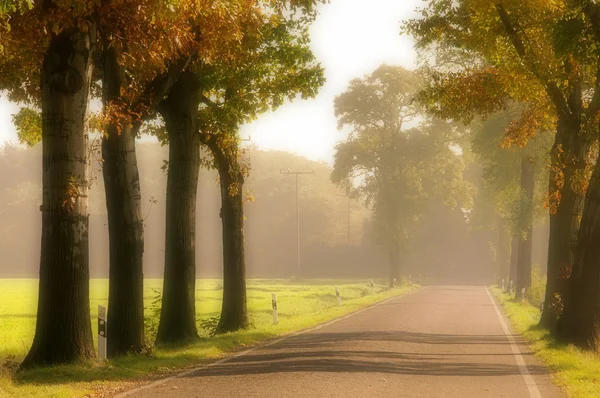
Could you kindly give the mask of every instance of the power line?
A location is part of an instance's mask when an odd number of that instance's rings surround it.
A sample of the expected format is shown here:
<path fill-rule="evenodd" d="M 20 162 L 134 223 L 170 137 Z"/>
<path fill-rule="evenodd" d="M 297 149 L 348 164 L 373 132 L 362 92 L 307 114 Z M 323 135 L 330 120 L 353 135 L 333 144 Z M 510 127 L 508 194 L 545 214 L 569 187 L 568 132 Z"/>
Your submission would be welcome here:
<path fill-rule="evenodd" d="M 299 278 L 301 269 L 300 264 L 300 228 L 299 219 L 300 215 L 299 204 L 299 175 L 304 174 L 314 174 L 314 170 L 308 171 L 293 171 L 290 169 L 286 170 L 288 171 L 280 170 L 280 174 L 291 175 L 296 175 L 296 210 L 297 242 L 297 275 Z"/>

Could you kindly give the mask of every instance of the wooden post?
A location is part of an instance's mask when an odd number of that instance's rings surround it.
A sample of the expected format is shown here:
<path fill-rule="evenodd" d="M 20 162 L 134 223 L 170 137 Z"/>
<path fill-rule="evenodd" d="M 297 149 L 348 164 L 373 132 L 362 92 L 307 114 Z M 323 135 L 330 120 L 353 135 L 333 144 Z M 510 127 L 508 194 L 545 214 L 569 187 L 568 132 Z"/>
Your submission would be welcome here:
<path fill-rule="evenodd" d="M 338 303 L 338 306 L 342 306 L 341 296 L 340 295 L 338 287 L 335 287 L 336 295 Z"/>
<path fill-rule="evenodd" d="M 98 356 L 99 360 L 107 360 L 107 351 L 106 320 L 106 308 L 98 304 Z"/>
<path fill-rule="evenodd" d="M 277 298 L 275 293 L 272 293 L 272 301 L 273 319 L 273 324 L 276 325 L 278 324 L 278 317 L 277 302 Z"/>

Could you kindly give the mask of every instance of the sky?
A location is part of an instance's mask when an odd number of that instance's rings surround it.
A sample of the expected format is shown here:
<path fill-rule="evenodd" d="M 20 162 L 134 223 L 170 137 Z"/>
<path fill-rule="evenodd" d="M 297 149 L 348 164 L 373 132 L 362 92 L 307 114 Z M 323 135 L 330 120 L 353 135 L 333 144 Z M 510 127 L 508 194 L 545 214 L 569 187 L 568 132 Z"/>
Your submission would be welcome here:
<path fill-rule="evenodd" d="M 251 138 L 252 143 L 265 150 L 284 150 L 315 160 L 332 164 L 335 144 L 346 137 L 343 132 L 338 131 L 333 109 L 334 98 L 345 91 L 350 80 L 370 73 L 383 63 L 403 66 L 410 69 L 415 67 L 416 56 L 411 38 L 399 35 L 401 21 L 414 15 L 414 10 L 419 6 L 420 0 L 331 0 L 329 4 L 322 6 L 320 15 L 311 28 L 312 50 L 324 67 L 327 81 L 315 99 L 294 101 L 286 104 L 274 112 L 265 114 L 254 122 L 242 128 L 242 136 Z M 11 122 L 11 116 L 19 108 L 0 97 L 0 143 L 8 141 L 16 142 L 16 134 Z"/>

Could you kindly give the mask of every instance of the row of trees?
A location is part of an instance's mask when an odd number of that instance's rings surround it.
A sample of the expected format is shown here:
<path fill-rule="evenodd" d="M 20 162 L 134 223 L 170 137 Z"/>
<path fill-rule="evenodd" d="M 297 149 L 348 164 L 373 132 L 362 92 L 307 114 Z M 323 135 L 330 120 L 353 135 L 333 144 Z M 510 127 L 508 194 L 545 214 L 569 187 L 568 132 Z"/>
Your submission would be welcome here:
<path fill-rule="evenodd" d="M 145 351 L 143 327 L 143 267 L 144 233 L 135 140 L 145 128 L 169 145 L 165 272 L 161 318 L 157 343 L 184 342 L 197 337 L 195 318 L 195 223 L 196 191 L 199 167 L 203 164 L 218 169 L 222 194 L 221 216 L 223 224 L 224 285 L 223 307 L 218 329 L 222 332 L 247 327 L 243 230 L 243 182 L 249 168 L 239 159 L 238 126 L 281 104 L 287 98 L 314 96 L 323 82 L 323 71 L 308 48 L 308 27 L 315 16 L 316 1 L 174 1 L 138 0 L 72 1 L 49 0 L 33 3 L 15 0 L 3 7 L 0 24 L 0 87 L 12 101 L 30 105 L 16 117 L 21 141 L 31 144 L 41 140 L 43 148 L 42 239 L 38 312 L 34 342 L 21 367 L 55 364 L 94 356 L 89 309 L 88 203 L 90 148 L 87 135 L 94 129 L 101 130 L 101 161 L 105 188 L 109 233 L 108 356 Z M 102 101 L 102 111 L 97 117 L 89 118 L 90 99 Z M 198 154 L 201 144 L 209 149 L 212 156 L 202 160 Z M 158 112 L 165 123 L 153 122 Z"/>
<path fill-rule="evenodd" d="M 586 348 L 600 350 L 600 252 L 597 242 L 600 237 L 599 218 L 600 163 L 596 162 L 599 125 L 600 95 L 599 63 L 600 55 L 600 5 L 590 0 L 572 0 L 564 2 L 501 0 L 488 2 L 431 0 L 420 11 L 421 16 L 404 23 L 404 31 L 413 35 L 422 55 L 424 69 L 428 74 L 428 85 L 419 96 L 420 102 L 432 113 L 442 118 L 470 123 L 477 118 L 488 118 L 511 109 L 519 109 L 519 116 L 512 119 L 505 133 L 505 144 L 529 148 L 522 151 L 522 194 L 520 220 L 530 226 L 536 158 L 533 138 L 552 130 L 552 144 L 549 153 L 546 200 L 550 215 L 550 230 L 546 294 L 541 325 L 549 329 L 562 340 Z M 527 256 L 527 239 L 531 229 L 520 230 L 519 257 Z M 526 275 L 519 279 L 519 287 L 529 287 Z"/>

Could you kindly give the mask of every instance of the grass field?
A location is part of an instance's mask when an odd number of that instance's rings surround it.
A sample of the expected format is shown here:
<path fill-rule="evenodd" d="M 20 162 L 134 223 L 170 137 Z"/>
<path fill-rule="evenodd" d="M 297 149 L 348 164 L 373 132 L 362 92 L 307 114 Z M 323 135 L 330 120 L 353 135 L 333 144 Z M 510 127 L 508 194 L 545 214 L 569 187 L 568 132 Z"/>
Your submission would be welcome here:
<path fill-rule="evenodd" d="M 540 317 L 540 312 L 538 308 L 526 303 L 522 304 L 513 301 L 511 296 L 504 294 L 499 288 L 493 288 L 493 293 L 503 306 L 506 313 L 511 320 L 516 332 L 521 333 L 529 343 L 532 350 L 553 372 L 553 377 L 556 383 L 562 387 L 571 398 L 595 398 L 600 397 L 600 355 L 588 352 L 584 352 L 572 346 L 560 344 L 551 337 L 548 332 L 537 327 Z"/>
<path fill-rule="evenodd" d="M 356 310 L 381 300 L 413 290 L 417 286 L 405 286 L 389 290 L 383 280 L 376 281 L 375 293 L 371 294 L 367 280 L 313 280 L 302 282 L 291 282 L 283 280 L 248 280 L 248 306 L 252 327 L 248 330 L 212 337 L 202 329 L 200 341 L 184 348 L 153 349 L 152 355 L 147 357 L 127 357 L 103 364 L 93 361 L 76 365 L 47 368 L 15 374 L 16 367 L 25 355 L 31 343 L 35 326 L 37 299 L 37 279 L 0 279 L 0 396 L 39 397 L 66 397 L 81 396 L 96 391 L 108 391 L 135 384 L 141 380 L 154 378 L 222 356 L 226 353 L 287 333 L 309 327 Z M 198 322 L 220 315 L 222 286 L 219 280 L 197 280 L 197 307 Z M 155 317 L 156 309 L 153 302 L 162 287 L 162 280 L 145 280 L 146 331 L 151 344 L 157 322 Z M 97 305 L 107 305 L 108 280 L 92 280 L 90 290 L 92 325 L 96 336 Z M 271 293 L 276 293 L 278 299 L 279 325 L 272 325 Z M 335 292 L 335 285 L 339 287 L 343 303 L 343 307 L 338 307 Z"/>

